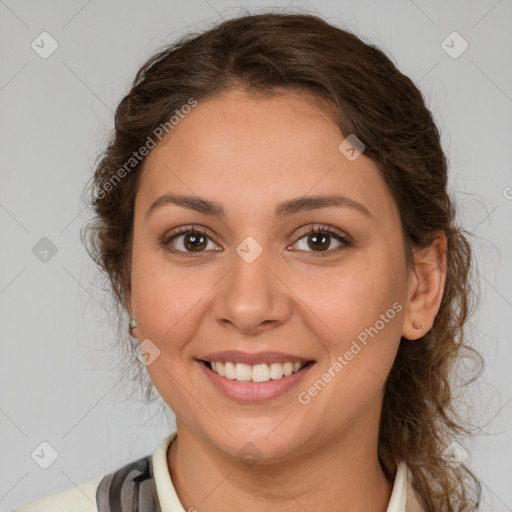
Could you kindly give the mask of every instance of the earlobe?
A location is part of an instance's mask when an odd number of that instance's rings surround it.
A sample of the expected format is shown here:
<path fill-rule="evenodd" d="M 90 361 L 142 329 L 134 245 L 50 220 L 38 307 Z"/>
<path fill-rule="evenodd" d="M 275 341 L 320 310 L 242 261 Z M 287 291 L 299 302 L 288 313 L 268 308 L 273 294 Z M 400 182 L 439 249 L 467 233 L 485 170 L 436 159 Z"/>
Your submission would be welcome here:
<path fill-rule="evenodd" d="M 136 320 L 134 313 L 132 312 L 130 296 L 127 296 L 126 301 L 126 309 L 128 313 L 130 318 L 128 326 L 128 333 L 133 337 L 138 338 L 138 336 L 135 330 L 136 330 L 138 326 Z"/>
<path fill-rule="evenodd" d="M 131 297 L 130 293 L 126 293 L 126 291 L 124 297 L 125 300 L 124 305 L 127 312 L 130 316 L 132 316 Z"/>
<path fill-rule="evenodd" d="M 134 332 L 134 328 L 135 330 L 138 326 L 136 321 L 134 317 L 130 318 L 128 330 L 129 330 L 129 334 L 134 337 L 137 337 Z"/>
<path fill-rule="evenodd" d="M 440 232 L 428 247 L 416 251 L 414 255 L 414 267 L 410 272 L 408 299 L 402 332 L 402 337 L 412 341 L 421 338 L 431 329 L 441 304 L 446 279 L 447 263 L 447 240 L 444 232 Z"/>

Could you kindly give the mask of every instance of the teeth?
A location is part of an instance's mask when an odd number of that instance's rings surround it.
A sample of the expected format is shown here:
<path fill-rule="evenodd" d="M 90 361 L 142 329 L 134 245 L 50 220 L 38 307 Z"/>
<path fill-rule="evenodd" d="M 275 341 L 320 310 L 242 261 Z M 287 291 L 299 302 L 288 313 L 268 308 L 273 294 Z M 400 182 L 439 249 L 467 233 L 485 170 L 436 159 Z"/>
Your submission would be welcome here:
<path fill-rule="evenodd" d="M 289 362 L 283 363 L 278 363 L 250 365 L 241 363 L 225 362 L 210 362 L 213 371 L 222 377 L 243 382 L 267 382 L 271 380 L 276 380 L 281 378 L 298 372 L 302 367 L 306 365 L 306 362 L 298 363 L 293 363 Z"/>
<path fill-rule="evenodd" d="M 231 380 L 234 380 L 236 376 L 235 371 L 236 366 L 234 363 L 230 362 L 226 362 L 224 365 L 225 377 Z M 217 366 L 220 365 L 222 366 L 222 363 L 217 363 Z"/>
<path fill-rule="evenodd" d="M 251 377 L 254 382 L 265 382 L 270 380 L 270 373 L 269 368 L 267 364 L 257 364 L 259 365 L 254 365 L 252 368 L 252 372 Z"/>
<path fill-rule="evenodd" d="M 236 364 L 235 367 L 235 379 L 239 381 L 250 381 L 252 377 L 252 369 L 250 365 L 244 364 Z"/>
<path fill-rule="evenodd" d="M 292 374 L 293 370 L 293 363 L 288 362 L 283 364 L 283 372 L 285 376 L 288 376 Z"/>
<path fill-rule="evenodd" d="M 278 363 L 272 363 L 270 366 L 270 378 L 274 380 L 281 378 L 282 378 L 283 374 L 284 374 L 282 364 Z"/>

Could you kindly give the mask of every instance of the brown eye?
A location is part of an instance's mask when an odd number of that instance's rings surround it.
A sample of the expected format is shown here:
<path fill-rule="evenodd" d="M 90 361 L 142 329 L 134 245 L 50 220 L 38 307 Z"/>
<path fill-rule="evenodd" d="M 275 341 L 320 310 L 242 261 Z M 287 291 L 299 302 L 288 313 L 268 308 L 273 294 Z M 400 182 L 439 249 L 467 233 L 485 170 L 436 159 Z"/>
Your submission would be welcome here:
<path fill-rule="evenodd" d="M 211 240 L 204 231 L 197 229 L 186 228 L 178 230 L 178 233 L 174 233 L 162 240 L 162 245 L 171 252 L 180 253 L 199 253 L 203 252 L 207 249 L 209 240 L 213 244 Z"/>
<path fill-rule="evenodd" d="M 320 233 L 314 233 L 307 236 L 308 246 L 314 250 L 321 249 L 328 249 L 330 244 L 330 236 Z"/>
<path fill-rule="evenodd" d="M 326 253 L 332 253 L 353 245 L 347 237 L 343 236 L 332 230 L 326 227 L 312 227 L 300 236 L 300 237 L 295 244 L 299 244 L 305 238 L 306 244 L 298 248 L 307 252 Z M 339 246 L 329 249 L 333 240 L 337 242 Z"/>
<path fill-rule="evenodd" d="M 180 228 L 162 239 L 160 243 L 163 248 L 168 251 L 175 254 L 186 256 L 200 255 L 209 249 L 216 251 L 221 250 L 208 235 L 205 231 L 199 228 L 186 227 Z M 306 242 L 306 246 L 298 247 L 300 251 L 312 253 L 311 256 L 317 256 L 330 255 L 353 245 L 351 240 L 347 237 L 340 234 L 327 227 L 319 226 L 310 228 L 301 235 L 294 245 L 302 243 L 303 238 Z M 339 244 L 333 248 L 330 248 L 332 244 L 333 240 Z M 209 241 L 213 246 L 208 246 Z"/>
<path fill-rule="evenodd" d="M 204 250 L 207 244 L 207 238 L 203 235 L 199 233 L 192 232 L 184 236 L 183 243 L 186 249 L 194 252 Z"/>

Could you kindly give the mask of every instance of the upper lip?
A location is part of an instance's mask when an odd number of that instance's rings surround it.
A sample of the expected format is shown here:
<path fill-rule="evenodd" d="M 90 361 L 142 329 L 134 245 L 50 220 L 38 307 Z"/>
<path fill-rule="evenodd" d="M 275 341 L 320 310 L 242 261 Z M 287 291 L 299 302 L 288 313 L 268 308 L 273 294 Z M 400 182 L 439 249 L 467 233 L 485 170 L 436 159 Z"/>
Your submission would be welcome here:
<path fill-rule="evenodd" d="M 295 355 L 272 351 L 254 353 L 250 353 L 233 350 L 230 351 L 214 352 L 197 359 L 212 362 L 224 362 L 242 363 L 252 365 L 267 363 L 282 363 L 289 362 L 296 363 L 312 361 L 311 359 Z"/>

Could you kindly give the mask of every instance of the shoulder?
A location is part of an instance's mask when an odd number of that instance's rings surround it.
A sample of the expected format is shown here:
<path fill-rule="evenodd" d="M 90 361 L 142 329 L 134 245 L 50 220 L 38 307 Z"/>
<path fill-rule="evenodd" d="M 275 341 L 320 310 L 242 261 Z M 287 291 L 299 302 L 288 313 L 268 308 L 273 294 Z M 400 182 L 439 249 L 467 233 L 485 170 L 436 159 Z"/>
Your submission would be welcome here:
<path fill-rule="evenodd" d="M 158 447 L 154 455 L 147 455 L 118 468 L 113 472 L 25 504 L 11 512 L 84 512 L 110 512 L 114 507 L 116 511 L 147 510 L 157 510 L 159 506 L 158 486 L 164 489 L 168 495 L 164 497 L 168 501 L 173 499 L 172 495 L 174 491 L 166 463 L 166 450 L 177 434 L 173 433 L 165 438 Z M 153 464 L 154 458 L 158 463 L 155 475 Z"/>
<path fill-rule="evenodd" d="M 397 467 L 394 482 L 390 499 L 386 512 L 425 512 L 421 506 L 412 485 L 412 472 L 404 460 L 397 463 Z"/>
<path fill-rule="evenodd" d="M 415 491 L 412 484 L 412 474 L 411 470 L 407 467 L 406 474 L 407 472 L 407 506 L 405 512 L 424 512 L 418 496 Z"/>
<path fill-rule="evenodd" d="M 12 512 L 99 512 L 111 512 L 112 504 L 116 504 L 116 510 L 131 510 L 135 502 L 144 509 L 156 510 L 158 501 L 157 490 L 152 467 L 152 459 L 150 455 L 131 462 L 104 476 L 90 480 L 59 492 L 43 497 L 17 508 Z"/>
<path fill-rule="evenodd" d="M 87 481 L 80 484 L 56 493 L 40 498 L 16 508 L 13 512 L 68 512 L 72 510 L 75 512 L 97 512 L 96 495 L 97 488 L 103 477 L 99 477 Z"/>

